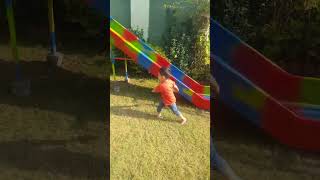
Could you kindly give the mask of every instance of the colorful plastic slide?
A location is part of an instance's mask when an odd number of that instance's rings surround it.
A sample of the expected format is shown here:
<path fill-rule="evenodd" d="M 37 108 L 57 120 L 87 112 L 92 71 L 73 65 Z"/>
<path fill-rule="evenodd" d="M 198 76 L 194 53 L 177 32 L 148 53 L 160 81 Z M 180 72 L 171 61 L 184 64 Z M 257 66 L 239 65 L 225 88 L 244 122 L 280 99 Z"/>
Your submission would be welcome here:
<path fill-rule="evenodd" d="M 135 35 L 129 31 L 118 22 L 110 17 L 110 44 L 114 46 L 122 51 L 128 56 L 133 59 L 136 63 L 149 71 L 153 75 L 157 77 L 160 67 L 166 67 L 170 68 L 172 74 L 171 79 L 174 80 L 179 88 L 179 94 L 195 105 L 197 107 L 206 110 L 210 110 L 210 86 L 204 86 L 200 84 L 188 76 L 183 72 L 173 65 L 165 58 L 156 52 L 144 42 L 142 41 Z M 94 8 L 104 15 L 108 17 L 109 15 L 109 4 L 107 1 L 97 0 L 85 0 L 90 7 Z"/>
<path fill-rule="evenodd" d="M 282 143 L 295 148 L 311 151 L 320 151 L 320 79 L 293 75 L 288 73 L 272 62 L 257 51 L 245 43 L 214 20 L 211 23 L 211 50 L 214 63 L 213 73 L 221 87 L 220 92 L 220 97 L 223 102 L 241 114 L 251 122 Z"/>
<path fill-rule="evenodd" d="M 179 88 L 179 94 L 191 102 L 197 107 L 202 109 L 209 110 L 210 108 L 210 86 L 204 86 L 200 84 L 188 76 L 183 72 L 173 65 L 165 58 L 156 52 L 144 42 L 124 27 L 118 22 L 112 18 L 110 18 L 110 43 L 114 46 L 122 51 L 128 56 L 133 59 L 139 65 L 148 70 L 148 72 L 157 77 L 160 67 L 166 67 L 170 68 L 172 74 L 171 79 L 174 80 Z"/>

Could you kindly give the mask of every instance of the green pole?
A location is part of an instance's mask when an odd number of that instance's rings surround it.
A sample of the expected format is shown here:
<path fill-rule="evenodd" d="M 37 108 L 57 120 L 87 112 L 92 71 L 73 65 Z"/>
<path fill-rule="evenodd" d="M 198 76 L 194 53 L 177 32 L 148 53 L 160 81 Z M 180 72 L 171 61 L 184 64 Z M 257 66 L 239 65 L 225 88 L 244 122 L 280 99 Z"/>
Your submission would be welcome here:
<path fill-rule="evenodd" d="M 114 61 L 113 59 L 112 65 L 113 75 L 113 79 L 116 80 L 115 68 Z"/>
<path fill-rule="evenodd" d="M 15 22 L 14 17 L 14 13 L 12 5 L 12 0 L 6 0 L 6 11 L 8 22 L 9 29 L 10 35 L 10 43 L 12 51 L 12 54 L 14 59 L 18 64 L 19 62 L 19 57 L 17 45 L 16 35 Z"/>

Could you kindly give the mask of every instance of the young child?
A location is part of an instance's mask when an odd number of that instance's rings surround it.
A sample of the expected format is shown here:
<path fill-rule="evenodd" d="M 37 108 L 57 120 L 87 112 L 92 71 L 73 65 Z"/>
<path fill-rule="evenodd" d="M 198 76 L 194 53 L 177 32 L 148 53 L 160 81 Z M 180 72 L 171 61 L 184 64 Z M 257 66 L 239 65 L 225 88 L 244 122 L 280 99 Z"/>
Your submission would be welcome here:
<path fill-rule="evenodd" d="M 162 67 L 159 72 L 158 77 L 159 81 L 159 85 L 154 88 L 152 92 L 159 93 L 160 93 L 162 99 L 157 107 L 158 117 L 161 118 L 161 111 L 163 107 L 167 106 L 171 107 L 170 108 L 173 112 L 175 114 L 182 120 L 181 124 L 185 124 L 187 120 L 178 109 L 176 105 L 176 99 L 174 93 L 174 92 L 178 92 L 179 90 L 177 86 L 174 81 L 173 81 L 168 77 L 170 77 L 170 73 L 168 68 L 164 68 Z"/>

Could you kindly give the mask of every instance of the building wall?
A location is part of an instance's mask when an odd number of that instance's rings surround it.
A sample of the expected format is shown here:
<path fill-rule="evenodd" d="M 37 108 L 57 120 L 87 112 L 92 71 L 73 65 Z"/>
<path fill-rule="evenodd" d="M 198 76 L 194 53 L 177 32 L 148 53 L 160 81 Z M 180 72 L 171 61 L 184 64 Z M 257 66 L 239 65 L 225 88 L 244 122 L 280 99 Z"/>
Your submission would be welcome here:
<path fill-rule="evenodd" d="M 131 27 L 131 13 L 130 0 L 110 0 L 110 14 L 113 18 L 119 22 L 124 26 L 127 28 Z"/>
<path fill-rule="evenodd" d="M 144 39 L 148 40 L 149 28 L 149 0 L 131 0 L 131 27 L 137 29 L 137 28 L 142 29 L 143 29 L 144 35 Z"/>
<path fill-rule="evenodd" d="M 150 17 L 149 30 L 149 34 L 150 38 L 149 41 L 155 43 L 155 44 L 159 44 L 163 42 L 163 37 L 162 37 L 165 32 L 166 28 L 166 23 L 167 25 L 166 18 L 166 10 L 164 7 L 165 3 L 170 3 L 178 0 L 150 0 Z"/>
<path fill-rule="evenodd" d="M 156 44 L 160 45 L 163 41 L 163 34 L 165 33 L 167 21 L 166 23 L 166 10 L 163 6 L 167 3 L 178 1 L 179 0 L 111 0 L 111 16 L 127 28 L 141 26 L 138 28 L 146 30 L 145 36 L 147 36 L 149 41 Z"/>

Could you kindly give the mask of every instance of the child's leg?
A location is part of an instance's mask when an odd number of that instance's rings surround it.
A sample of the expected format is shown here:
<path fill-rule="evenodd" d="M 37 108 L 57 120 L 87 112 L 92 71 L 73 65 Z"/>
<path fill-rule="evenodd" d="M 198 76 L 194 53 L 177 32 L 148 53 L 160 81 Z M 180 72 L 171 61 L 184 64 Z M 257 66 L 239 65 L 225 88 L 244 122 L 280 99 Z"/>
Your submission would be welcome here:
<path fill-rule="evenodd" d="M 226 161 L 219 155 L 214 147 L 212 140 L 212 138 L 211 137 L 210 148 L 210 165 L 212 169 L 216 169 L 221 172 L 224 176 L 228 177 L 228 179 L 233 180 L 240 180 L 242 179 L 238 177 Z"/>
<path fill-rule="evenodd" d="M 158 115 L 159 119 L 161 116 L 161 112 L 164 106 L 163 102 L 161 101 L 160 100 L 158 107 L 157 108 Z"/>
<path fill-rule="evenodd" d="M 180 117 L 182 121 L 181 124 L 185 124 L 187 120 L 178 109 L 175 103 L 171 105 L 170 104 L 170 108 L 173 112 L 175 114 L 179 117 Z"/>

